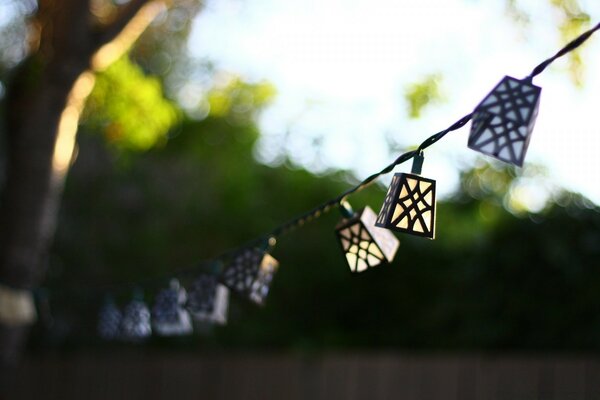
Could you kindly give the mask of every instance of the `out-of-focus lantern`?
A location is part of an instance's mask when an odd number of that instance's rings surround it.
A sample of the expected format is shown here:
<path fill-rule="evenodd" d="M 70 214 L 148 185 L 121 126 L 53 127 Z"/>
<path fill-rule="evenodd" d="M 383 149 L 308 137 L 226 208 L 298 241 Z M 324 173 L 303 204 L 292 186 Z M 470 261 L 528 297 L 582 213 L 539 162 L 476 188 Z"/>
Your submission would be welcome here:
<path fill-rule="evenodd" d="M 98 333 L 101 338 L 107 340 L 111 340 L 118 339 L 120 335 L 120 329 L 122 317 L 122 313 L 116 305 L 114 301 L 111 297 L 107 297 L 99 313 L 98 324 Z"/>
<path fill-rule="evenodd" d="M 125 340 L 134 341 L 140 341 L 152 335 L 152 330 L 150 321 L 151 313 L 144 301 L 141 292 L 136 292 L 133 299 L 126 306 L 123 313 L 123 317 L 121 321 L 121 337 Z"/>
<path fill-rule="evenodd" d="M 229 290 L 223 285 L 218 282 L 216 276 L 208 274 L 203 274 L 194 280 L 188 291 L 188 298 L 187 307 L 195 321 L 224 325 L 227 321 L 227 317 L 229 298 Z"/>
<path fill-rule="evenodd" d="M 541 88 L 534 85 L 529 81 L 521 80 L 506 76 L 498 84 L 483 100 L 476 108 L 473 113 L 471 130 L 467 147 L 506 162 L 521 167 L 523 163 L 538 112 Z"/>
<path fill-rule="evenodd" d="M 187 297 L 185 289 L 181 287 L 177 279 L 171 280 L 169 288 L 161 290 L 157 295 L 155 301 L 152 311 L 152 325 L 154 330 L 158 335 L 169 336 L 191 334 L 193 330 L 189 313 L 184 307 Z"/>
<path fill-rule="evenodd" d="M 278 261 L 268 254 L 265 250 L 257 248 L 248 248 L 240 251 L 234 255 L 230 263 L 226 266 L 221 275 L 220 281 L 234 291 L 257 304 L 262 305 L 264 304 L 270 288 L 271 282 L 275 273 L 278 268 Z"/>

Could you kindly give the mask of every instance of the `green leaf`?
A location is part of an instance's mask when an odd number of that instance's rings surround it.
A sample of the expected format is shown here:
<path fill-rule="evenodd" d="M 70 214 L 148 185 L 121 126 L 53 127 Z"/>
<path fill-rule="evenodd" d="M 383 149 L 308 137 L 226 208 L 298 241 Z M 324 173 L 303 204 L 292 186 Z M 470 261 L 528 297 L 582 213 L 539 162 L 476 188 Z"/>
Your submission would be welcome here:
<path fill-rule="evenodd" d="M 414 83 L 408 86 L 405 91 L 405 97 L 408 103 L 409 109 L 409 116 L 412 118 L 418 118 L 425 107 L 432 103 L 438 103 L 442 101 L 443 97 L 440 92 L 441 74 L 431 74 L 426 76 L 419 82 Z"/>
<path fill-rule="evenodd" d="M 101 131 L 109 142 L 118 148 L 141 151 L 147 150 L 157 145 L 165 142 L 168 132 L 179 120 L 180 112 L 171 102 L 164 97 L 160 80 L 155 77 L 145 75 L 140 67 L 130 61 L 128 57 L 123 57 L 97 76 L 95 87 L 90 96 L 84 115 L 84 123 L 90 126 L 93 130 Z"/>

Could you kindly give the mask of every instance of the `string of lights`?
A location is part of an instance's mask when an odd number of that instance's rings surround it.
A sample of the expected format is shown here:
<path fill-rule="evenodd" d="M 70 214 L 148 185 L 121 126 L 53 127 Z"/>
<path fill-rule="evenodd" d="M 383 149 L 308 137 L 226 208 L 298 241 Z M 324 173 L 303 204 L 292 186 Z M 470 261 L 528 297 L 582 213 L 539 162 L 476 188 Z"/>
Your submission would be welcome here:
<path fill-rule="evenodd" d="M 451 125 L 427 138 L 414 150 L 406 151 L 385 167 L 339 195 L 281 224 L 266 234 L 239 247 L 227 251 L 211 260 L 202 262 L 192 267 L 172 272 L 169 276 L 183 277 L 189 274 L 195 277 L 187 292 L 174 278 L 168 287 L 157 294 L 152 311 L 145 305 L 141 293 L 136 292 L 132 301 L 121 311 L 112 300 L 107 300 L 100 313 L 98 331 L 102 338 L 139 341 L 154 333 L 167 336 L 192 333 L 192 319 L 203 323 L 226 324 L 229 292 L 233 291 L 258 305 L 264 305 L 274 275 L 278 268 L 278 262 L 270 254 L 279 238 L 322 216 L 333 208 L 339 208 L 343 216 L 336 230 L 343 253 L 352 272 L 360 272 L 392 260 L 400 243 L 391 231 L 396 231 L 433 239 L 435 235 L 435 180 L 420 176 L 425 150 L 452 132 L 472 121 L 468 144 L 469 148 L 516 166 L 522 166 L 538 111 L 541 88 L 532 84 L 533 79 L 559 58 L 578 48 L 600 28 L 599 23 L 560 49 L 556 54 L 540 63 L 523 80 L 505 76 L 473 111 L 459 119 Z M 378 215 L 368 205 L 355 213 L 346 200 L 352 195 L 365 189 L 400 165 L 412 159 L 413 163 L 411 173 L 395 173 Z M 165 281 L 165 276 L 145 279 Z"/>

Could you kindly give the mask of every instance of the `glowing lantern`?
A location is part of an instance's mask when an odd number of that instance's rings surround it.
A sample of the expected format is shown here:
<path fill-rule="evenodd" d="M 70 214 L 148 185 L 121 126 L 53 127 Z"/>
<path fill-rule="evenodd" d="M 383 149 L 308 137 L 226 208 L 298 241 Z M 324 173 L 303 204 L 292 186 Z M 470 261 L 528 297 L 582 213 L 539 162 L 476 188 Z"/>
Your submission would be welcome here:
<path fill-rule="evenodd" d="M 336 228 L 336 232 L 348 264 L 352 272 L 361 272 L 370 268 L 386 262 L 391 262 L 399 246 L 399 241 L 390 231 L 376 227 L 375 224 L 377 217 L 373 210 L 368 206 L 364 208 L 356 213 L 352 212 L 348 205 L 342 204 L 342 211 L 345 217 Z"/>
<path fill-rule="evenodd" d="M 468 147 L 472 149 L 514 165 L 522 166 L 538 112 L 541 89 L 530 82 L 506 76 L 500 82 L 484 99 L 476 108 L 473 113 L 473 117 L 470 135 L 468 141 Z"/>
<path fill-rule="evenodd" d="M 399 173 L 395 174 L 390 185 L 381 210 L 377 218 L 376 226 L 433 239 L 435 235 L 435 180 L 419 176 L 423 159 L 422 153 L 414 157 L 412 173 Z"/>

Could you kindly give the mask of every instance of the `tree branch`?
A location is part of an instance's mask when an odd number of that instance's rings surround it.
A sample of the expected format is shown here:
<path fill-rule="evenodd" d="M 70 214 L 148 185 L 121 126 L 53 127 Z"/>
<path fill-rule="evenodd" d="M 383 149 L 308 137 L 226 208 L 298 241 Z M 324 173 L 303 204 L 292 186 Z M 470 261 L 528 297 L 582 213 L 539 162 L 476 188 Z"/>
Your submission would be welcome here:
<path fill-rule="evenodd" d="M 166 9 L 168 0 L 131 0 L 130 6 L 135 8 L 136 12 L 127 20 L 125 15 L 121 15 L 119 19 L 109 26 L 105 31 L 104 39 L 98 42 L 99 47 L 92 57 L 91 66 L 93 70 L 102 70 L 122 56 L 133 44 L 145 30 L 158 14 Z M 109 37 L 113 37 L 110 41 L 106 42 Z M 128 14 L 134 10 L 130 8 Z M 135 2 L 135 6 L 131 3 Z"/>
<path fill-rule="evenodd" d="M 131 0 L 125 5 L 124 5 L 114 20 L 108 25 L 98 32 L 95 38 L 95 43 L 96 49 L 115 39 L 123 30 L 127 25 L 146 4 L 150 2 L 150 0 Z"/>

